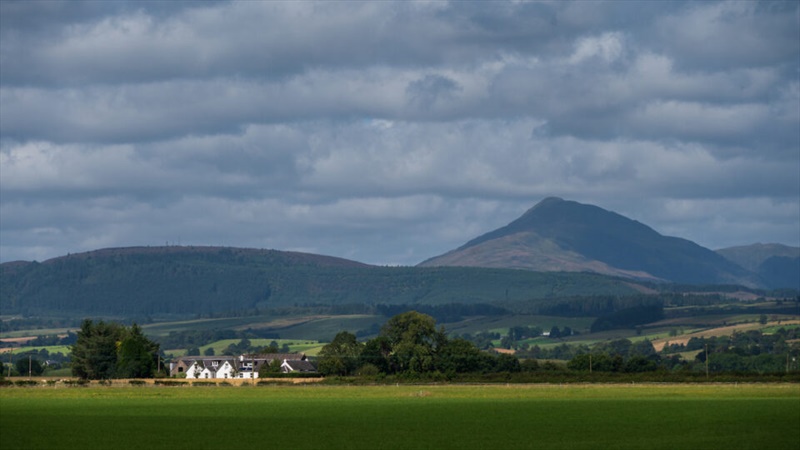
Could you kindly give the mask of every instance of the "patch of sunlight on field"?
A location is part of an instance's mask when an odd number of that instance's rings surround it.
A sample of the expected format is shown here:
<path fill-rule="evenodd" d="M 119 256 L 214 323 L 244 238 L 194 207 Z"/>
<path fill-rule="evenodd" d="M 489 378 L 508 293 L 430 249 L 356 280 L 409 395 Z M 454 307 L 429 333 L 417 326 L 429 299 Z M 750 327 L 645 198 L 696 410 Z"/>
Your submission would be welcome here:
<path fill-rule="evenodd" d="M 236 441 L 269 448 L 315 449 L 322 448 L 385 449 L 449 449 L 522 448 L 577 449 L 610 448 L 655 450 L 681 448 L 726 449 L 795 449 L 800 439 L 800 385 L 731 385 L 458 385 L 239 387 L 174 387 L 0 388 L 2 443 L 7 448 L 50 449 L 120 448 L 174 449 L 207 447 L 209 435 L 235 436 Z M 48 433 L 41 433 L 41 424 L 47 424 Z"/>

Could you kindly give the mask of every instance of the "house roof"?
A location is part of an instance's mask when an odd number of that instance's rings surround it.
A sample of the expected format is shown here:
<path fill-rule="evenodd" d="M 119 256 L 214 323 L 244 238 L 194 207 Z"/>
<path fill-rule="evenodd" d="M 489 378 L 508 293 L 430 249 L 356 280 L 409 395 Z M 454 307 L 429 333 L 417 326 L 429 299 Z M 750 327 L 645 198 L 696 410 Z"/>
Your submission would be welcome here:
<path fill-rule="evenodd" d="M 304 360 L 287 360 L 282 364 L 289 367 L 291 371 L 304 372 L 316 372 L 316 368 L 310 361 Z"/>
<path fill-rule="evenodd" d="M 266 354 L 244 354 L 239 357 L 241 359 L 248 360 L 265 361 L 263 360 L 271 361 L 276 359 L 281 361 L 286 360 L 306 360 L 306 355 L 303 353 L 270 353 Z"/>

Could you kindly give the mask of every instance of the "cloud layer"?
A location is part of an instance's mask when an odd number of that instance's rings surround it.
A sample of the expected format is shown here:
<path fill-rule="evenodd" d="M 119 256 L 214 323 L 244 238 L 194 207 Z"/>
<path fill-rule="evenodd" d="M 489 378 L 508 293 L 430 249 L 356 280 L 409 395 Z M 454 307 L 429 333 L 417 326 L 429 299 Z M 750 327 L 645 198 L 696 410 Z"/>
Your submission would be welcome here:
<path fill-rule="evenodd" d="M 470 2 L 1 2 L 0 12 L 0 260 L 41 259 L 102 247 L 133 245 L 224 245 L 303 250 L 382 264 L 414 264 L 512 220 L 544 197 L 554 195 L 598 205 L 644 222 L 664 234 L 685 237 L 711 248 L 762 242 L 800 245 L 800 15 L 797 2 L 516 2 L 487 4 Z"/>

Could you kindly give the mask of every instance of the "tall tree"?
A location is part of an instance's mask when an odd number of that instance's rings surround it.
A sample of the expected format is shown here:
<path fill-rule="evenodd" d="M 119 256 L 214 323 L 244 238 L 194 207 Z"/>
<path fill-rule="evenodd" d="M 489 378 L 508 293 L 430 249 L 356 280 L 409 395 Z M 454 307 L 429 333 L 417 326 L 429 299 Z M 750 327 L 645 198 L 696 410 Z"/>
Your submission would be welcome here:
<path fill-rule="evenodd" d="M 71 348 L 72 356 L 72 375 L 85 379 L 109 379 L 115 376 L 117 357 L 117 343 L 121 335 L 121 327 L 117 324 L 100 321 L 96 323 L 89 319 L 82 321 L 81 328 L 78 332 L 76 342 Z"/>
<path fill-rule="evenodd" d="M 348 375 L 354 372 L 357 367 L 363 345 L 358 342 L 355 335 L 346 331 L 343 331 L 338 333 L 332 341 L 321 349 L 318 361 L 318 371 L 324 375 Z"/>
<path fill-rule="evenodd" d="M 124 337 L 119 346 L 117 354 L 117 365 L 116 376 L 120 378 L 149 378 L 153 376 L 156 370 L 159 346 L 145 337 L 138 325 L 134 324 L 129 330 L 125 330 Z"/>
<path fill-rule="evenodd" d="M 436 353 L 447 341 L 444 331 L 436 330 L 435 320 L 430 316 L 414 311 L 410 311 L 392 317 L 382 328 L 381 335 L 386 337 L 392 346 L 392 352 L 390 360 L 393 369 L 398 372 L 425 372 L 434 370 Z"/>
<path fill-rule="evenodd" d="M 129 329 L 116 323 L 96 322 L 86 319 L 82 324 L 75 343 L 72 347 L 72 372 L 75 376 L 86 379 L 106 379 L 118 377 L 126 377 L 139 378 L 153 376 L 157 362 L 158 345 L 146 338 L 139 327 L 135 324 Z"/>

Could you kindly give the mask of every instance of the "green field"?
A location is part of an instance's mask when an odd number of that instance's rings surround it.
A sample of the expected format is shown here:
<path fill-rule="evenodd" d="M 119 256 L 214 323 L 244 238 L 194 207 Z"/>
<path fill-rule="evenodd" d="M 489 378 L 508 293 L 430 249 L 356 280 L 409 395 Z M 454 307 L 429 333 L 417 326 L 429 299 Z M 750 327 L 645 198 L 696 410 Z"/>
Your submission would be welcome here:
<path fill-rule="evenodd" d="M 192 449 L 216 447 L 232 448 L 353 449 L 534 449 L 797 449 L 800 442 L 800 385 L 730 385 L 594 385 L 388 386 L 366 387 L 307 386 L 261 387 L 178 387 L 0 388 L 0 449 Z"/>

